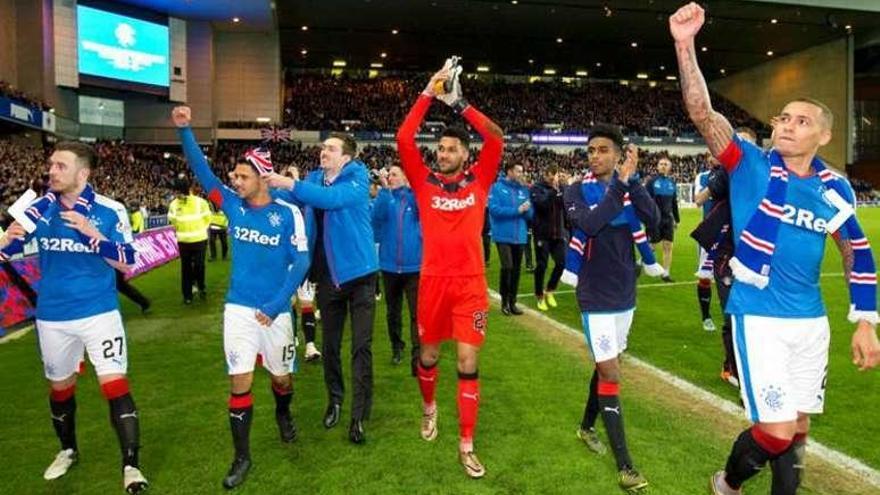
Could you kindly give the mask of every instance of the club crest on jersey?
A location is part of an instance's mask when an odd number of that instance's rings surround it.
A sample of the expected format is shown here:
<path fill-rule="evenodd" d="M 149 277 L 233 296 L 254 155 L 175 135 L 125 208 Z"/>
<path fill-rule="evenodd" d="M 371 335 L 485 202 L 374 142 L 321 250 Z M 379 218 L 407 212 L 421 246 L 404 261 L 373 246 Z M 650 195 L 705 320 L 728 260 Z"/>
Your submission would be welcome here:
<path fill-rule="evenodd" d="M 761 394 L 764 402 L 767 407 L 774 411 L 778 411 L 783 407 L 784 403 L 785 394 L 780 387 L 777 387 L 773 385 L 769 385 L 761 390 Z"/>
<path fill-rule="evenodd" d="M 280 214 L 276 212 L 273 211 L 268 214 L 268 218 L 269 222 L 272 227 L 278 227 L 280 226 L 282 222 L 282 218 Z"/>
<path fill-rule="evenodd" d="M 96 228 L 99 228 L 103 223 L 99 216 L 91 215 L 88 218 L 89 222 Z"/>
<path fill-rule="evenodd" d="M 475 205 L 476 201 L 474 193 L 470 193 L 466 198 L 452 198 L 436 196 L 432 196 L 431 208 L 446 211 L 460 211 Z"/>

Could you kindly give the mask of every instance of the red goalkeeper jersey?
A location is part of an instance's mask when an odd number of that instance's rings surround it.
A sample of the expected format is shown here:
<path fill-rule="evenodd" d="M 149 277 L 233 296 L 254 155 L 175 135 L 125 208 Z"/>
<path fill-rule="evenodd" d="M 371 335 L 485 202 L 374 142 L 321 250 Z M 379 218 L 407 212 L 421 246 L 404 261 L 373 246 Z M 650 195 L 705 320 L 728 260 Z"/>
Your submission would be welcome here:
<path fill-rule="evenodd" d="M 468 106 L 460 113 L 482 136 L 484 143 L 476 163 L 466 171 L 451 178 L 432 172 L 425 164 L 415 140 L 416 134 L 432 102 L 432 97 L 421 94 L 397 133 L 398 150 L 403 168 L 417 199 L 423 238 L 423 255 L 421 274 L 433 276 L 464 276 L 481 275 L 485 273 L 482 248 L 482 231 L 489 189 L 496 179 L 503 147 L 503 140 L 499 127 L 472 106 Z"/>

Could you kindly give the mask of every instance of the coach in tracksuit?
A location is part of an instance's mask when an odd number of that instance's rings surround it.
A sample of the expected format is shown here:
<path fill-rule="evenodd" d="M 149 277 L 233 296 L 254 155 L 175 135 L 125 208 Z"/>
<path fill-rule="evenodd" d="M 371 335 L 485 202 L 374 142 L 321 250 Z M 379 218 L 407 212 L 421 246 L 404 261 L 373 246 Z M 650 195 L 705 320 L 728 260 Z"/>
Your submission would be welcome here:
<path fill-rule="evenodd" d="M 282 189 L 278 196 L 300 205 L 311 206 L 315 210 L 317 242 L 313 258 L 310 278 L 317 282 L 317 300 L 323 323 L 323 355 L 324 377 L 329 397 L 329 403 L 323 419 L 325 428 L 333 428 L 339 422 L 344 394 L 341 354 L 342 335 L 347 311 L 351 312 L 353 401 L 349 437 L 354 444 L 365 442 L 364 420 L 369 418 L 372 402 L 372 336 L 375 307 L 375 287 L 378 264 L 370 211 L 370 181 L 366 167 L 356 159 L 356 142 L 349 134 L 331 133 L 322 146 L 320 168 L 308 174 L 305 180 L 298 181 L 276 174 L 269 179 L 271 186 Z"/>
<path fill-rule="evenodd" d="M 416 363 L 419 353 L 419 339 L 416 321 L 419 272 L 422 259 L 422 237 L 415 197 L 400 166 L 391 166 L 384 187 L 380 190 L 373 204 L 372 217 L 374 229 L 378 234 L 379 246 L 379 263 L 384 283 L 387 309 L 386 313 L 389 336 L 392 347 L 392 361 L 394 365 L 400 364 L 405 344 L 402 338 L 402 301 L 405 293 L 409 311 L 411 350 L 411 369 L 414 377 Z"/>
<path fill-rule="evenodd" d="M 528 221 L 535 215 L 530 200 L 530 191 L 522 180 L 523 166 L 509 163 L 504 166 L 505 175 L 494 184 L 490 192 L 488 203 L 491 226 L 491 236 L 496 244 L 501 264 L 500 277 L 500 292 L 502 299 L 502 312 L 506 315 L 519 315 L 523 312 L 517 308 L 516 304 L 523 252 L 528 238 Z"/>

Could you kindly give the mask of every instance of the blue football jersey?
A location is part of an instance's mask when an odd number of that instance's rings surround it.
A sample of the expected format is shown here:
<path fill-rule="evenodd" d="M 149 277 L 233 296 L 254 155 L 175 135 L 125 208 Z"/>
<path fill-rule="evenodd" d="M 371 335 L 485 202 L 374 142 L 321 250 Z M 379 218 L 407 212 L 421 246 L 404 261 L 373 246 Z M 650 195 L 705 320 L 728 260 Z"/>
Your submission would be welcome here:
<path fill-rule="evenodd" d="M 711 171 L 707 170 L 697 174 L 694 184 L 694 192 L 693 190 L 694 197 L 707 188 Z M 714 205 L 714 201 L 711 198 L 702 204 L 703 217 L 705 218 L 711 210 Z"/>
<path fill-rule="evenodd" d="M 65 321 L 85 318 L 118 309 L 115 270 L 90 246 L 81 242 L 79 233 L 67 225 L 58 213 L 69 210 L 59 200 L 48 207 L 34 232 L 28 236 L 26 240 L 37 239 L 41 277 L 36 287 L 38 293 L 36 319 L 48 321 Z M 88 217 L 92 225 L 110 241 L 129 244 L 133 240 L 128 215 L 123 205 L 97 193 Z"/>
<path fill-rule="evenodd" d="M 822 195 L 827 189 L 817 174 L 802 178 L 789 172 L 784 214 L 778 233 L 767 287 L 762 290 L 754 286 L 738 282 L 734 283 L 726 310 L 728 313 L 793 318 L 819 317 L 826 314 L 819 286 L 821 267 L 825 250 L 827 222 L 839 212 Z M 734 135 L 734 145 L 739 147 L 742 153 L 739 163 L 730 174 L 730 201 L 732 208 L 734 239 L 738 238 L 765 196 L 769 183 L 770 163 L 768 153 Z M 854 204 L 855 200 L 850 186 L 844 199 Z M 846 232 L 840 229 L 839 234 L 845 237 Z"/>
<path fill-rule="evenodd" d="M 296 206 L 274 197 L 268 205 L 256 207 L 250 205 L 213 175 L 205 158 L 197 144 L 190 128 L 184 128 L 179 131 L 188 163 L 212 201 L 223 210 L 229 220 L 228 233 L 231 238 L 232 252 L 230 282 L 226 297 L 226 302 L 259 309 L 271 317 L 290 311 L 290 299 L 293 293 L 302 282 L 309 267 L 309 245 L 305 221 L 302 211 Z"/>
<path fill-rule="evenodd" d="M 651 192 L 653 196 L 674 196 L 676 193 L 676 184 L 670 177 L 658 175 L 654 179 L 651 185 L 652 190 Z"/>

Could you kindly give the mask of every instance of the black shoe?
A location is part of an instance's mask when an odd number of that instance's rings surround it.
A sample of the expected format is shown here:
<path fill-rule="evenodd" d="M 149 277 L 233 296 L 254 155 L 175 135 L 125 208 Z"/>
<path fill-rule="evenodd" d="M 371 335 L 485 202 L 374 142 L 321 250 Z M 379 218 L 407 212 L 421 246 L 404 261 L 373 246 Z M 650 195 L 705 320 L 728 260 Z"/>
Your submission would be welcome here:
<path fill-rule="evenodd" d="M 340 418 L 341 412 L 341 405 L 337 403 L 333 403 L 331 402 L 328 406 L 323 419 L 323 423 L 324 427 L 328 429 L 335 427 L 338 423 Z"/>
<path fill-rule="evenodd" d="M 391 363 L 396 366 L 400 364 L 402 360 L 401 354 L 401 350 L 397 349 L 396 348 L 393 352 Z"/>
<path fill-rule="evenodd" d="M 295 441 L 297 437 L 297 430 L 296 425 L 289 411 L 285 413 L 280 414 L 276 412 L 276 421 L 279 428 L 280 438 L 283 443 L 291 443 Z"/>
<path fill-rule="evenodd" d="M 150 309 L 151 305 L 151 302 L 148 301 L 145 305 L 141 306 L 141 310 L 142 314 L 146 314 Z"/>
<path fill-rule="evenodd" d="M 510 314 L 518 316 L 523 314 L 523 311 L 518 308 L 515 303 L 512 302 L 508 304 L 508 310 Z"/>
<path fill-rule="evenodd" d="M 510 316 L 511 314 L 507 298 L 504 296 L 502 296 L 502 300 L 501 309 L 502 314 L 506 316 Z"/>
<path fill-rule="evenodd" d="M 526 266 L 526 270 L 529 274 L 530 273 L 534 272 L 535 268 L 532 266 L 528 265 Z"/>
<path fill-rule="evenodd" d="M 189 299 L 184 299 L 184 304 L 186 305 L 190 305 L 192 304 L 192 300 L 191 298 Z"/>
<path fill-rule="evenodd" d="M 666 283 L 673 283 L 674 281 L 675 280 L 671 279 L 668 275 L 666 276 L 661 277 L 661 280 Z"/>
<path fill-rule="evenodd" d="M 352 419 L 349 430 L 349 437 L 351 442 L 357 444 L 362 444 L 366 442 L 363 420 L 357 419 Z"/>
<path fill-rule="evenodd" d="M 250 458 L 244 457 L 236 457 L 233 462 L 231 467 L 225 478 L 223 480 L 222 484 L 224 488 L 229 489 L 235 488 L 243 483 L 252 465 Z"/>

